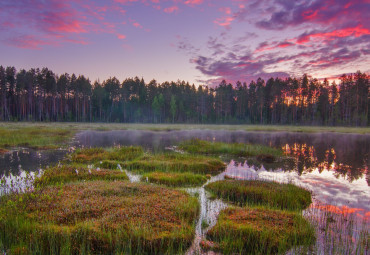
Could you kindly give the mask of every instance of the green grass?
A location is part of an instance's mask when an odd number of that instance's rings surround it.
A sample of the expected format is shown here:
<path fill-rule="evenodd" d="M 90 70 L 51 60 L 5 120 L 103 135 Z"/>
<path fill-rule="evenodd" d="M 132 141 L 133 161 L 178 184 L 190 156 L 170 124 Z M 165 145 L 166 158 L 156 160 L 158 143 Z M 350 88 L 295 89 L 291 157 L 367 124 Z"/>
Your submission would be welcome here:
<path fill-rule="evenodd" d="M 185 187 L 200 186 L 207 182 L 207 177 L 203 175 L 191 173 L 179 173 L 157 172 L 149 172 L 151 173 L 147 173 L 142 176 L 142 181 L 148 180 L 149 182 L 168 186 L 177 187 Z"/>
<path fill-rule="evenodd" d="M 99 148 L 91 148 L 79 149 L 75 152 L 71 154 L 70 158 L 71 158 L 72 162 L 83 163 L 96 163 L 104 160 L 104 164 L 109 168 L 112 168 L 115 163 L 117 168 L 117 163 L 121 163 L 124 161 L 129 161 L 139 157 L 144 153 L 142 148 L 137 146 L 125 146 L 123 147 L 111 148 L 107 149 Z"/>
<path fill-rule="evenodd" d="M 194 155 L 174 153 L 169 153 L 165 154 L 148 154 L 142 157 L 126 163 L 124 166 L 130 170 L 139 173 L 151 172 L 155 171 L 168 172 L 191 172 L 197 174 L 208 174 L 215 175 L 225 170 L 226 165 L 220 160 L 216 158 Z"/>
<path fill-rule="evenodd" d="M 63 165 L 46 168 L 42 176 L 35 179 L 34 186 L 42 186 L 52 184 L 61 184 L 69 182 L 80 181 L 103 180 L 128 180 L 126 173 L 119 170 L 100 169 L 100 168 L 79 164 L 70 164 L 66 165 Z"/>
<path fill-rule="evenodd" d="M 301 210 L 307 208 L 311 203 L 311 193 L 304 189 L 291 184 L 282 184 L 275 182 L 271 182 L 255 180 L 222 180 L 224 181 L 219 181 L 208 184 L 205 188 L 216 196 L 226 201 L 234 203 L 238 205 L 264 205 L 269 207 L 278 209 Z"/>
<path fill-rule="evenodd" d="M 274 210 L 262 207 L 248 208 L 229 208 L 221 211 L 217 224 L 212 229 L 207 232 L 206 237 L 215 243 L 214 247 L 224 254 L 282 254 L 291 248 L 297 246 L 308 246 L 314 243 L 315 238 L 314 229 L 300 214 L 293 212 Z"/>
<path fill-rule="evenodd" d="M 276 156 L 280 156 L 283 154 L 282 150 L 262 145 L 255 144 L 234 143 L 212 142 L 196 139 L 192 139 L 190 140 L 181 142 L 179 145 L 180 149 L 190 153 L 197 154 L 229 155 L 233 156 L 242 157 L 256 156 L 265 155 L 265 157 L 271 157 L 273 162 Z"/>
<path fill-rule="evenodd" d="M 0 127 L 0 148 L 18 147 L 20 146 L 29 147 L 37 149 L 54 149 L 65 146 L 67 141 L 75 134 L 73 131 L 66 128 L 55 127 L 50 125 L 44 126 L 40 124 L 37 126 L 31 126 L 27 125 L 23 126 L 17 126 L 13 128 L 11 124 L 6 124 L 2 123 Z"/>
<path fill-rule="evenodd" d="M 194 236 L 195 220 L 198 214 L 199 206 L 196 198 L 190 196 L 184 192 L 153 185 L 139 184 L 134 184 L 123 181 L 91 181 L 70 184 L 61 186 L 49 186 L 30 193 L 1 197 L 0 204 L 0 248 L 10 254 L 14 254 L 22 250 L 26 254 L 174 254 L 183 253 L 190 246 Z"/>

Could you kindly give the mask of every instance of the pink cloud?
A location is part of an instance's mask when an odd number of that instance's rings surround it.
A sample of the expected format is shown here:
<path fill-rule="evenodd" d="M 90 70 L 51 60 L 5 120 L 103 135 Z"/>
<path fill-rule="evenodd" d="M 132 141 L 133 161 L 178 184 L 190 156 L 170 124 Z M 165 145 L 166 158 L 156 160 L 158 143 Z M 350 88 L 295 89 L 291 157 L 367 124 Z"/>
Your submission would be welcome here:
<path fill-rule="evenodd" d="M 37 39 L 35 36 L 29 35 L 25 36 L 20 36 L 11 38 L 7 40 L 6 39 L 6 43 L 19 48 L 28 49 L 41 49 L 41 46 L 50 45 L 54 45 L 54 46 L 58 45 L 57 43 L 43 40 Z"/>
<path fill-rule="evenodd" d="M 139 0 L 114 0 L 114 2 L 124 4 L 133 2 L 137 2 Z"/>
<path fill-rule="evenodd" d="M 312 39 L 315 38 L 319 39 L 328 40 L 336 38 L 347 37 L 353 36 L 354 37 L 359 37 L 365 35 L 370 35 L 370 29 L 365 28 L 361 25 L 358 25 L 360 26 L 347 28 L 342 29 L 334 30 L 330 32 L 318 33 L 313 33 L 304 35 L 298 38 L 297 41 L 298 44 L 304 44 L 308 42 Z"/>
<path fill-rule="evenodd" d="M 143 28 L 141 24 L 137 22 L 134 22 L 132 25 L 135 27 L 139 28 Z"/>
<path fill-rule="evenodd" d="M 189 5 L 199 5 L 203 3 L 203 0 L 188 0 L 184 2 L 184 4 Z"/>
<path fill-rule="evenodd" d="M 228 16 L 226 17 L 222 17 L 215 20 L 214 23 L 220 26 L 226 27 L 230 26 L 231 23 L 234 19 L 234 17 Z"/>
<path fill-rule="evenodd" d="M 117 38 L 122 40 L 126 38 L 126 36 L 122 34 L 117 34 Z"/>
<path fill-rule="evenodd" d="M 176 12 L 180 9 L 176 6 L 170 6 L 172 7 L 165 8 L 163 11 L 167 13 L 171 13 Z"/>

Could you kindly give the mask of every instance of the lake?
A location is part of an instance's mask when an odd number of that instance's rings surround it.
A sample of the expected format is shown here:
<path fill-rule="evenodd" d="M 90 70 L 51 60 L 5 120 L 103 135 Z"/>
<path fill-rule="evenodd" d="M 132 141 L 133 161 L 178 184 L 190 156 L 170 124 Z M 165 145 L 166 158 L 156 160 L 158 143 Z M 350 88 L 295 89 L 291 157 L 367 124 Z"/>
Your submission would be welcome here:
<path fill-rule="evenodd" d="M 339 215 L 349 214 L 359 222 L 365 219 L 370 219 L 370 174 L 369 169 L 370 135 L 331 133 L 300 133 L 278 132 L 255 132 L 207 130 L 157 131 L 124 130 L 122 131 L 83 131 L 77 134 L 70 149 L 66 150 L 40 151 L 22 148 L 0 156 L 0 174 L 15 178 L 28 172 L 36 172 L 49 165 L 58 163 L 68 152 L 80 147 L 103 147 L 135 145 L 139 145 L 148 150 L 158 152 L 166 150 L 174 150 L 177 143 L 183 140 L 198 138 L 203 140 L 214 141 L 261 144 L 281 148 L 289 158 L 274 164 L 261 163 L 253 158 L 222 158 L 227 164 L 227 170 L 213 179 L 222 179 L 226 175 L 233 178 L 242 179 L 256 179 L 273 180 L 281 182 L 290 182 L 311 190 L 315 201 L 311 209 L 335 213 Z M 207 220 L 211 223 L 215 221 L 215 216 L 224 205 L 207 199 L 203 191 L 197 190 L 201 195 L 202 208 L 205 207 L 202 221 Z M 354 237 L 360 233 L 353 233 Z M 196 233 L 200 236 L 204 233 Z"/>

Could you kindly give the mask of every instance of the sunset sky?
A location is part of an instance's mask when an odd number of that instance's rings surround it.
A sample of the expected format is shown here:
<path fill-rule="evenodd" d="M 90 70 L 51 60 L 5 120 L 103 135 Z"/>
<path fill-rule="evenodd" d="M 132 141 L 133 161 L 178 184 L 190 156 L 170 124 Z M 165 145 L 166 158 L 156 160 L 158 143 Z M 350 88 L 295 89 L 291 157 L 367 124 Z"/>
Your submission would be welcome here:
<path fill-rule="evenodd" d="M 259 77 L 266 79 L 273 77 L 299 76 L 306 73 L 318 78 L 331 77 L 358 71 L 370 73 L 370 0 L 179 0 L 0 0 L 0 65 L 28 69 L 34 67 L 48 67 L 58 74 L 66 72 L 86 75 L 91 81 L 102 80 L 115 76 L 121 80 L 133 76 L 143 77 L 148 83 L 152 78 L 160 82 L 181 79 L 197 85 L 202 84 L 215 85 L 222 79 L 234 83 L 238 80 L 248 82 Z"/>

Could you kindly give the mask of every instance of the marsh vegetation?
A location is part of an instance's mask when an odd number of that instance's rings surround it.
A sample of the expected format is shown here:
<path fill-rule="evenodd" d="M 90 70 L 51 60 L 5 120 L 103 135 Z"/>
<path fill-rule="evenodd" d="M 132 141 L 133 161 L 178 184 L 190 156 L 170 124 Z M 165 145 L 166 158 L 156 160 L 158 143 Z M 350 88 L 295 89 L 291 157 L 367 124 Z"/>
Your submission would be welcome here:
<path fill-rule="evenodd" d="M 224 180 L 226 164 L 220 159 L 227 157 L 241 157 L 257 161 L 263 165 L 276 163 L 285 156 L 282 149 L 250 144 L 213 142 L 193 139 L 179 143 L 177 148 L 183 151 L 156 152 L 137 146 L 119 146 L 107 148 L 83 148 L 74 151 L 58 164 L 43 169 L 43 174 L 34 181 L 34 186 L 27 193 L 15 193 L 0 197 L 0 249 L 11 254 L 42 254 L 46 253 L 63 254 L 120 253 L 145 254 L 158 254 L 189 253 L 189 247 L 193 247 L 195 242 L 199 242 L 200 247 L 190 251 L 195 253 L 213 250 L 228 254 L 233 253 L 270 254 L 313 250 L 322 251 L 314 237 L 326 239 L 318 234 L 323 224 L 316 225 L 319 212 L 315 211 L 307 217 L 306 211 L 312 201 L 310 192 L 303 188 L 293 185 L 261 180 L 235 180 L 232 174 L 229 180 Z M 363 231 L 355 237 L 359 242 L 347 242 L 351 253 L 360 254 L 369 249 L 368 231 Z M 347 226 L 344 230 L 339 228 L 334 231 L 343 233 L 342 239 L 338 238 L 337 244 L 349 238 L 344 232 L 352 226 Z M 223 204 L 217 210 L 209 211 L 214 198 L 217 205 L 217 200 L 221 199 Z M 329 216 L 322 216 L 327 225 L 328 233 L 333 231 Z M 141 175 L 137 179 L 140 183 L 130 183 L 131 174 Z M 204 214 L 215 213 L 216 220 L 210 221 Z M 327 236 L 326 245 L 333 247 L 332 236 Z M 266 163 L 271 155 L 274 163 Z"/>

